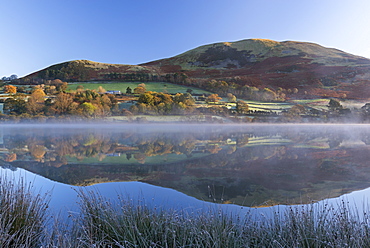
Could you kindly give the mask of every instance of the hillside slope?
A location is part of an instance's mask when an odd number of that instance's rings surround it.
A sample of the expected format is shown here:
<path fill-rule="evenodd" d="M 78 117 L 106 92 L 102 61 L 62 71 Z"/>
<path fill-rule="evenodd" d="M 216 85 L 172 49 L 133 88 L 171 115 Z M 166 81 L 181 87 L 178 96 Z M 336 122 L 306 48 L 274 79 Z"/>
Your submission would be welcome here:
<path fill-rule="evenodd" d="M 204 88 L 206 83 L 212 79 L 227 82 L 227 87 L 235 88 L 247 86 L 262 89 L 267 87 L 275 91 L 280 88 L 287 89 L 298 89 L 302 97 L 337 97 L 344 96 L 350 98 L 367 99 L 370 94 L 370 90 L 368 86 L 370 82 L 370 60 L 359 56 L 352 55 L 336 49 L 324 47 L 313 43 L 289 41 L 280 42 L 263 39 L 248 39 L 235 42 L 227 42 L 204 45 L 173 57 L 150 62 L 138 65 L 124 65 L 99 63 L 85 60 L 72 61 L 52 66 L 23 78 L 25 83 L 58 78 L 67 81 L 117 80 L 122 81 L 165 81 Z M 213 85 L 215 92 L 227 93 L 228 89 L 218 90 L 219 84 Z"/>
<path fill-rule="evenodd" d="M 125 79 L 122 75 L 125 75 L 127 80 L 131 80 L 130 75 L 136 80 L 135 76 L 139 76 L 145 74 L 158 74 L 155 67 L 135 65 L 113 64 L 95 62 L 87 60 L 75 60 L 54 65 L 53 65 L 44 69 L 31 74 L 25 77 L 23 81 L 34 81 L 36 82 L 41 79 L 46 80 L 59 79 L 67 81 L 83 81 L 106 80 L 114 80 Z"/>
<path fill-rule="evenodd" d="M 192 70 L 197 67 L 210 68 L 223 68 L 227 69 L 244 67 L 250 64 L 263 61 L 270 58 L 286 58 L 291 57 L 308 59 L 312 63 L 317 63 L 322 65 L 331 66 L 351 65 L 356 66 L 360 64 L 370 64 L 369 60 L 364 58 L 346 53 L 336 49 L 326 48 L 314 43 L 287 41 L 283 42 L 279 42 L 263 39 L 250 39 L 234 42 L 225 42 L 202 46 L 186 52 L 172 58 L 146 63 L 148 65 L 156 65 L 159 63 L 164 64 L 179 65 L 186 69 Z"/>
<path fill-rule="evenodd" d="M 150 66 L 159 68 L 162 73 L 185 73 L 191 78 L 211 78 L 235 82 L 239 85 L 246 85 L 261 88 L 268 87 L 276 90 L 278 87 L 287 88 L 297 88 L 309 95 L 326 96 L 337 96 L 345 94 L 352 98 L 366 98 L 370 92 L 367 88 L 370 76 L 370 60 L 359 56 L 352 55 L 336 49 L 326 48 L 314 43 L 288 41 L 280 42 L 258 39 L 250 39 L 230 43 L 228 42 L 211 44 L 199 47 L 174 57 L 146 63 L 142 66 Z"/>

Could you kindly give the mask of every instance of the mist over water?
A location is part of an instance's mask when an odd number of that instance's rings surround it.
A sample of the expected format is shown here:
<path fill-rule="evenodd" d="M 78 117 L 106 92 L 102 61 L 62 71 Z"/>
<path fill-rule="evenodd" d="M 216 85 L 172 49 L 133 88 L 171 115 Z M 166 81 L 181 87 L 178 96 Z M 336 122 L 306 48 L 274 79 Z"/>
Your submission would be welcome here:
<path fill-rule="evenodd" d="M 64 202 L 67 208 L 72 206 L 78 187 L 97 189 L 109 197 L 123 191 L 128 195 L 137 197 L 141 195 L 158 205 L 167 205 L 171 207 L 199 207 L 206 204 L 230 204 L 256 207 L 291 204 L 304 204 L 338 197 L 354 192 L 366 192 L 370 185 L 370 126 L 363 124 L 283 124 L 279 125 L 267 124 L 234 124 L 230 125 L 204 124 L 129 124 L 76 123 L 78 124 L 36 124 L 2 125 L 0 129 L 0 157 L 1 173 L 27 174 L 28 179 L 34 177 L 35 186 L 52 191 L 52 202 L 59 206 Z M 361 197 L 357 193 L 351 193 L 356 195 L 357 202 Z M 364 193 L 362 201 L 367 199 Z"/>

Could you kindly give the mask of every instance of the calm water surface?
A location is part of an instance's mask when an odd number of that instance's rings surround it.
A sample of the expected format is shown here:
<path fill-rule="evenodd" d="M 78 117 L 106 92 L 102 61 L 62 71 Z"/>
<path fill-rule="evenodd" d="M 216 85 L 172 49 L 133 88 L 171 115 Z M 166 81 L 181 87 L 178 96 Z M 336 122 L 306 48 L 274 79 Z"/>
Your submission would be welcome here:
<path fill-rule="evenodd" d="M 370 126 L 366 125 L 212 125 L 178 124 L 174 125 L 114 124 L 80 124 L 54 125 L 1 125 L 0 130 L 0 172 L 13 180 L 20 176 L 32 182 L 36 190 L 51 193 L 51 205 L 58 209 L 70 210 L 75 207 L 77 191 L 80 187 L 97 191 L 108 198 L 115 198 L 119 193 L 135 200 L 142 199 L 149 204 L 173 208 L 194 208 L 199 209 L 211 206 L 222 206 L 228 209 L 243 209 L 239 206 L 256 207 L 267 207 L 279 205 L 304 204 L 328 199 L 332 201 L 342 196 L 359 207 L 368 198 L 370 184 Z"/>

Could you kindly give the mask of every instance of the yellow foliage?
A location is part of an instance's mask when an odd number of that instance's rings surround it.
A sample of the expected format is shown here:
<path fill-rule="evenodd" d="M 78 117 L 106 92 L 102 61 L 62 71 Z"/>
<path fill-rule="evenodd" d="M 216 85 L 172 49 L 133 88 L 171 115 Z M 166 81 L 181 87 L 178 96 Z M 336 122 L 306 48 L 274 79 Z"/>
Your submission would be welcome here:
<path fill-rule="evenodd" d="M 44 90 L 41 89 L 41 88 L 38 88 L 34 89 L 34 90 L 31 95 L 31 99 L 32 98 L 37 102 L 44 102 L 44 99 L 46 95 L 44 91 Z"/>
<path fill-rule="evenodd" d="M 9 94 L 16 94 L 17 90 L 17 87 L 12 85 L 5 85 L 4 88 L 4 93 Z"/>

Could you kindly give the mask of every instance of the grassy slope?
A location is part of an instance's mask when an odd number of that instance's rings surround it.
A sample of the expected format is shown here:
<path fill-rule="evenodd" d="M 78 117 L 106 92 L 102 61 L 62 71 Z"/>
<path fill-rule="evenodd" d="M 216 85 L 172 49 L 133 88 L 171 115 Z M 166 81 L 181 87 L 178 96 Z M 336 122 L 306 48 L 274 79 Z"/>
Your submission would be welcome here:
<path fill-rule="evenodd" d="M 97 90 L 100 85 L 106 90 L 119 90 L 124 93 L 126 92 L 126 88 L 129 87 L 133 90 L 135 88 L 142 82 L 89 82 L 85 83 L 79 82 L 77 83 L 70 83 L 67 90 L 76 90 L 77 86 L 80 85 L 84 86 L 84 90 L 85 89 Z M 191 89 L 193 94 L 210 94 L 211 92 L 199 89 L 192 87 L 188 87 L 169 83 L 159 82 L 146 82 L 145 84 L 147 91 L 163 92 L 174 93 L 186 93 L 186 90 Z"/>

